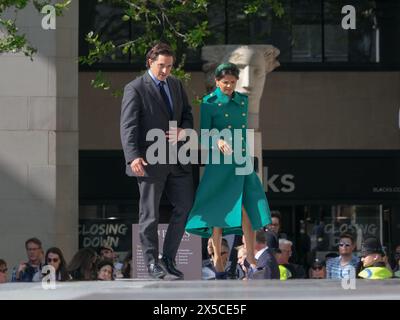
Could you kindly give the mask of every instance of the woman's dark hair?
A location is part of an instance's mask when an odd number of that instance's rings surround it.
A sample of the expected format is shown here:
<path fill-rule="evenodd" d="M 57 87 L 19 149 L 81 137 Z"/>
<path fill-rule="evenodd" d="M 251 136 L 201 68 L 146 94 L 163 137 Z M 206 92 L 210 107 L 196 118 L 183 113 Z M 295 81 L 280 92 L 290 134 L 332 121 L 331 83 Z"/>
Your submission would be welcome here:
<path fill-rule="evenodd" d="M 99 272 L 103 267 L 108 265 L 112 267 L 113 270 L 114 268 L 114 264 L 112 260 L 108 259 L 104 259 L 100 260 L 97 264 L 97 272 Z"/>
<path fill-rule="evenodd" d="M 148 68 L 150 67 L 149 62 L 149 60 L 153 61 L 157 60 L 157 59 L 159 55 L 172 56 L 175 62 L 175 57 L 174 53 L 172 49 L 168 44 L 164 43 L 158 43 L 149 50 L 146 55 L 146 67 Z"/>
<path fill-rule="evenodd" d="M 218 66 L 215 71 L 215 77 L 218 81 L 220 80 L 227 75 L 231 75 L 239 79 L 239 74 L 240 72 L 238 68 L 235 64 L 231 63 L 223 63 Z"/>
<path fill-rule="evenodd" d="M 59 268 L 56 272 L 56 279 L 62 281 L 66 281 L 70 280 L 70 276 L 67 270 L 67 264 L 65 260 L 62 252 L 59 248 L 55 247 L 52 247 L 47 250 L 45 257 L 45 265 L 48 265 L 47 260 L 50 253 L 58 255 L 60 262 Z"/>
<path fill-rule="evenodd" d="M 67 269 L 70 273 L 74 280 L 96 280 L 96 270 L 97 254 L 93 249 L 89 248 L 83 248 L 76 253 L 72 259 Z"/>

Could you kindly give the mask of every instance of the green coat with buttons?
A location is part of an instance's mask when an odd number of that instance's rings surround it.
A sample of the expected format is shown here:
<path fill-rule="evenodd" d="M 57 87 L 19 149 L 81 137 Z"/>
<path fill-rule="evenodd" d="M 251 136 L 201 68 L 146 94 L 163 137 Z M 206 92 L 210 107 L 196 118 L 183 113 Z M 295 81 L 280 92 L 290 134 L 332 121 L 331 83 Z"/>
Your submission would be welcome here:
<path fill-rule="evenodd" d="M 246 136 L 248 112 L 248 96 L 235 92 L 231 98 L 223 93 L 218 87 L 216 90 L 204 97 L 201 106 L 200 115 L 201 143 L 209 149 L 208 161 L 196 193 L 194 204 L 188 218 L 186 228 L 187 232 L 209 238 L 212 234 L 212 227 L 219 227 L 223 229 L 223 235 L 232 234 L 242 235 L 242 206 L 246 210 L 252 225 L 253 230 L 257 230 L 271 223 L 269 206 L 261 183 L 252 166 L 249 166 L 250 161 Z M 234 151 L 232 155 L 223 155 L 219 150 L 216 143 L 220 138 L 228 142 Z"/>

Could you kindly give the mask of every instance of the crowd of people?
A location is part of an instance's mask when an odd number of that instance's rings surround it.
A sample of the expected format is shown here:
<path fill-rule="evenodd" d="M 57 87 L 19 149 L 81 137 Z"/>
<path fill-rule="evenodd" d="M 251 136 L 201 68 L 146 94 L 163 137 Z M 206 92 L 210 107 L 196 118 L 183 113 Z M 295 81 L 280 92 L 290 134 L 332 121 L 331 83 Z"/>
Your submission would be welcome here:
<path fill-rule="evenodd" d="M 207 257 L 202 262 L 202 280 L 237 279 L 241 280 L 274 279 L 286 280 L 293 279 L 340 279 L 352 277 L 370 279 L 377 279 L 400 278 L 400 244 L 395 249 L 393 259 L 389 259 L 378 239 L 374 238 L 365 238 L 360 253 L 356 255 L 356 245 L 352 234 L 347 233 L 341 234 L 338 246 L 338 252 L 327 254 L 324 260 L 314 259 L 310 266 L 296 264 L 293 258 L 293 242 L 284 238 L 277 239 L 277 234 L 273 228 L 263 229 L 256 232 L 256 239 L 254 247 L 254 255 L 257 261 L 256 269 L 251 268 L 247 259 L 247 249 L 241 240 L 238 245 L 231 249 L 227 240 L 223 237 L 221 251 L 222 261 L 225 271 L 221 272 L 215 270 L 213 247 L 211 237 L 208 241 L 206 253 Z M 0 283 L 13 282 L 39 282 L 49 273 L 49 269 L 44 266 L 53 266 L 55 273 L 55 281 L 111 281 L 117 278 L 131 278 L 132 258 L 132 252 L 128 253 L 124 260 L 120 262 L 112 247 L 108 246 L 102 246 L 96 250 L 92 248 L 82 248 L 73 257 L 68 264 L 60 248 L 52 247 L 45 252 L 42 246 L 42 242 L 37 238 L 30 238 L 25 243 L 27 260 L 14 267 L 9 278 L 7 262 L 0 258 Z M 233 260 L 231 254 L 235 255 Z"/>
<path fill-rule="evenodd" d="M 207 251 L 203 253 L 202 279 L 278 279 L 282 280 L 295 279 L 332 279 L 355 278 L 377 279 L 400 278 L 400 245 L 396 246 L 393 255 L 388 254 L 377 238 L 365 236 L 360 252 L 356 252 L 356 240 L 352 233 L 343 233 L 338 237 L 337 252 L 327 252 L 323 258 L 315 256 L 308 261 L 306 261 L 295 254 L 295 246 L 281 230 L 281 214 L 277 211 L 271 211 L 271 224 L 256 232 L 256 242 L 254 254 L 258 261 L 256 270 L 252 270 L 246 260 L 247 254 L 246 248 L 243 244 L 246 240 L 236 236 L 231 250 L 226 239 L 222 238 L 222 252 L 224 257 L 230 254 L 230 259 L 224 259 L 225 273 L 216 272 L 213 266 L 212 238 L 208 239 Z"/>
<path fill-rule="evenodd" d="M 207 252 L 208 256 L 203 260 L 202 275 L 202 280 L 221 279 L 278 279 L 282 280 L 295 279 L 337 279 L 354 278 L 377 279 L 400 278 L 400 245 L 396 247 L 393 259 L 389 259 L 378 239 L 373 237 L 365 238 L 358 256 L 355 251 L 356 245 L 352 234 L 346 233 L 341 234 L 338 246 L 338 253 L 328 253 L 323 260 L 317 258 L 312 261 L 311 265 L 307 266 L 296 264 L 292 257 L 293 249 L 293 242 L 286 239 L 275 239 L 269 235 L 272 230 L 258 230 L 256 234 L 256 243 L 254 253 L 257 260 L 257 270 L 252 270 L 246 260 L 247 252 L 245 245 L 240 245 L 233 248 L 237 254 L 236 259 L 237 263 L 234 267 L 232 261 L 224 259 L 225 273 L 218 272 L 214 269 L 212 246 L 208 240 Z M 230 250 L 227 240 L 223 237 L 222 251 L 226 258 Z"/>
<path fill-rule="evenodd" d="M 256 242 L 254 254 L 257 259 L 257 270 L 252 270 L 246 260 L 247 252 L 245 245 L 240 245 L 233 248 L 237 255 L 236 259 L 237 263 L 236 267 L 232 268 L 232 261 L 224 260 L 225 271 L 223 275 L 215 270 L 213 266 L 213 253 L 210 239 L 208 243 L 207 257 L 203 260 L 202 279 L 277 279 L 283 280 L 294 279 L 335 279 L 354 278 L 377 279 L 400 278 L 400 244 L 396 247 L 393 256 L 388 255 L 378 239 L 374 237 L 366 237 L 363 242 L 360 251 L 356 253 L 356 242 L 354 236 L 350 233 L 343 233 L 339 236 L 338 251 L 327 253 L 323 259 L 315 258 L 308 264 L 298 264 L 293 254 L 294 250 L 294 243 L 287 239 L 285 234 L 280 232 L 280 215 L 272 213 L 272 224 L 266 228 L 256 232 Z M 230 251 L 227 241 L 223 239 L 223 253 Z"/>
<path fill-rule="evenodd" d="M 74 255 L 69 263 L 66 262 L 62 250 L 56 247 L 51 247 L 45 252 L 43 248 L 42 243 L 38 238 L 31 238 L 25 241 L 25 245 L 27 260 L 21 263 L 12 270 L 10 280 L 8 276 L 8 268 L 5 260 L 0 259 L 0 283 L 10 282 L 39 282 L 53 270 L 55 274 L 55 281 L 79 281 L 84 280 L 88 281 L 93 280 L 111 281 L 117 278 L 130 277 L 130 260 L 123 263 L 119 262 L 113 249 L 109 246 L 102 246 L 96 250 L 92 248 L 85 248 L 81 249 Z"/>

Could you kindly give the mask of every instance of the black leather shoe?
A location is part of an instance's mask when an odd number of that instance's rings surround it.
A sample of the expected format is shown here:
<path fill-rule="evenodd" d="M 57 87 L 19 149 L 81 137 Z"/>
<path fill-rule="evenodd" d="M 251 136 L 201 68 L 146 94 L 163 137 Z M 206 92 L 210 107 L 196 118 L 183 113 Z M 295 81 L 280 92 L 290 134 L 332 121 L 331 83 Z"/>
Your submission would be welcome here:
<path fill-rule="evenodd" d="M 150 264 L 148 267 L 148 272 L 151 277 L 155 279 L 163 279 L 166 275 L 166 274 L 162 267 L 158 264 Z"/>
<path fill-rule="evenodd" d="M 214 278 L 217 280 L 225 280 L 227 279 L 228 273 L 226 272 L 215 272 L 216 277 Z"/>
<path fill-rule="evenodd" d="M 160 261 L 165 268 L 167 272 L 179 278 L 183 278 L 184 276 L 184 275 L 180 270 L 176 269 L 175 264 L 175 262 L 171 259 L 165 256 L 163 256 Z"/>

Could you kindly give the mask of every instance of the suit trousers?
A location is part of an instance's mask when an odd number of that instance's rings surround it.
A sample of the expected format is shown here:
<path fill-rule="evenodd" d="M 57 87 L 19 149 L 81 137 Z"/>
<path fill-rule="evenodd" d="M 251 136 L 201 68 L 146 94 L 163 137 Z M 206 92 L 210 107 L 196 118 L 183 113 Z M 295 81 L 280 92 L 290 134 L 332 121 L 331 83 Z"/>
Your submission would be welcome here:
<path fill-rule="evenodd" d="M 179 165 L 169 165 L 170 169 L 161 176 L 153 177 L 138 177 L 138 182 L 140 194 L 139 213 L 139 229 L 140 237 L 144 258 L 146 265 L 158 262 L 159 250 L 158 230 L 160 201 L 164 190 L 168 199 L 173 207 L 171 216 L 164 241 L 162 254 L 168 258 L 175 259 L 179 246 L 185 230 L 188 214 L 193 204 L 194 190 L 192 173 L 183 171 Z"/>

